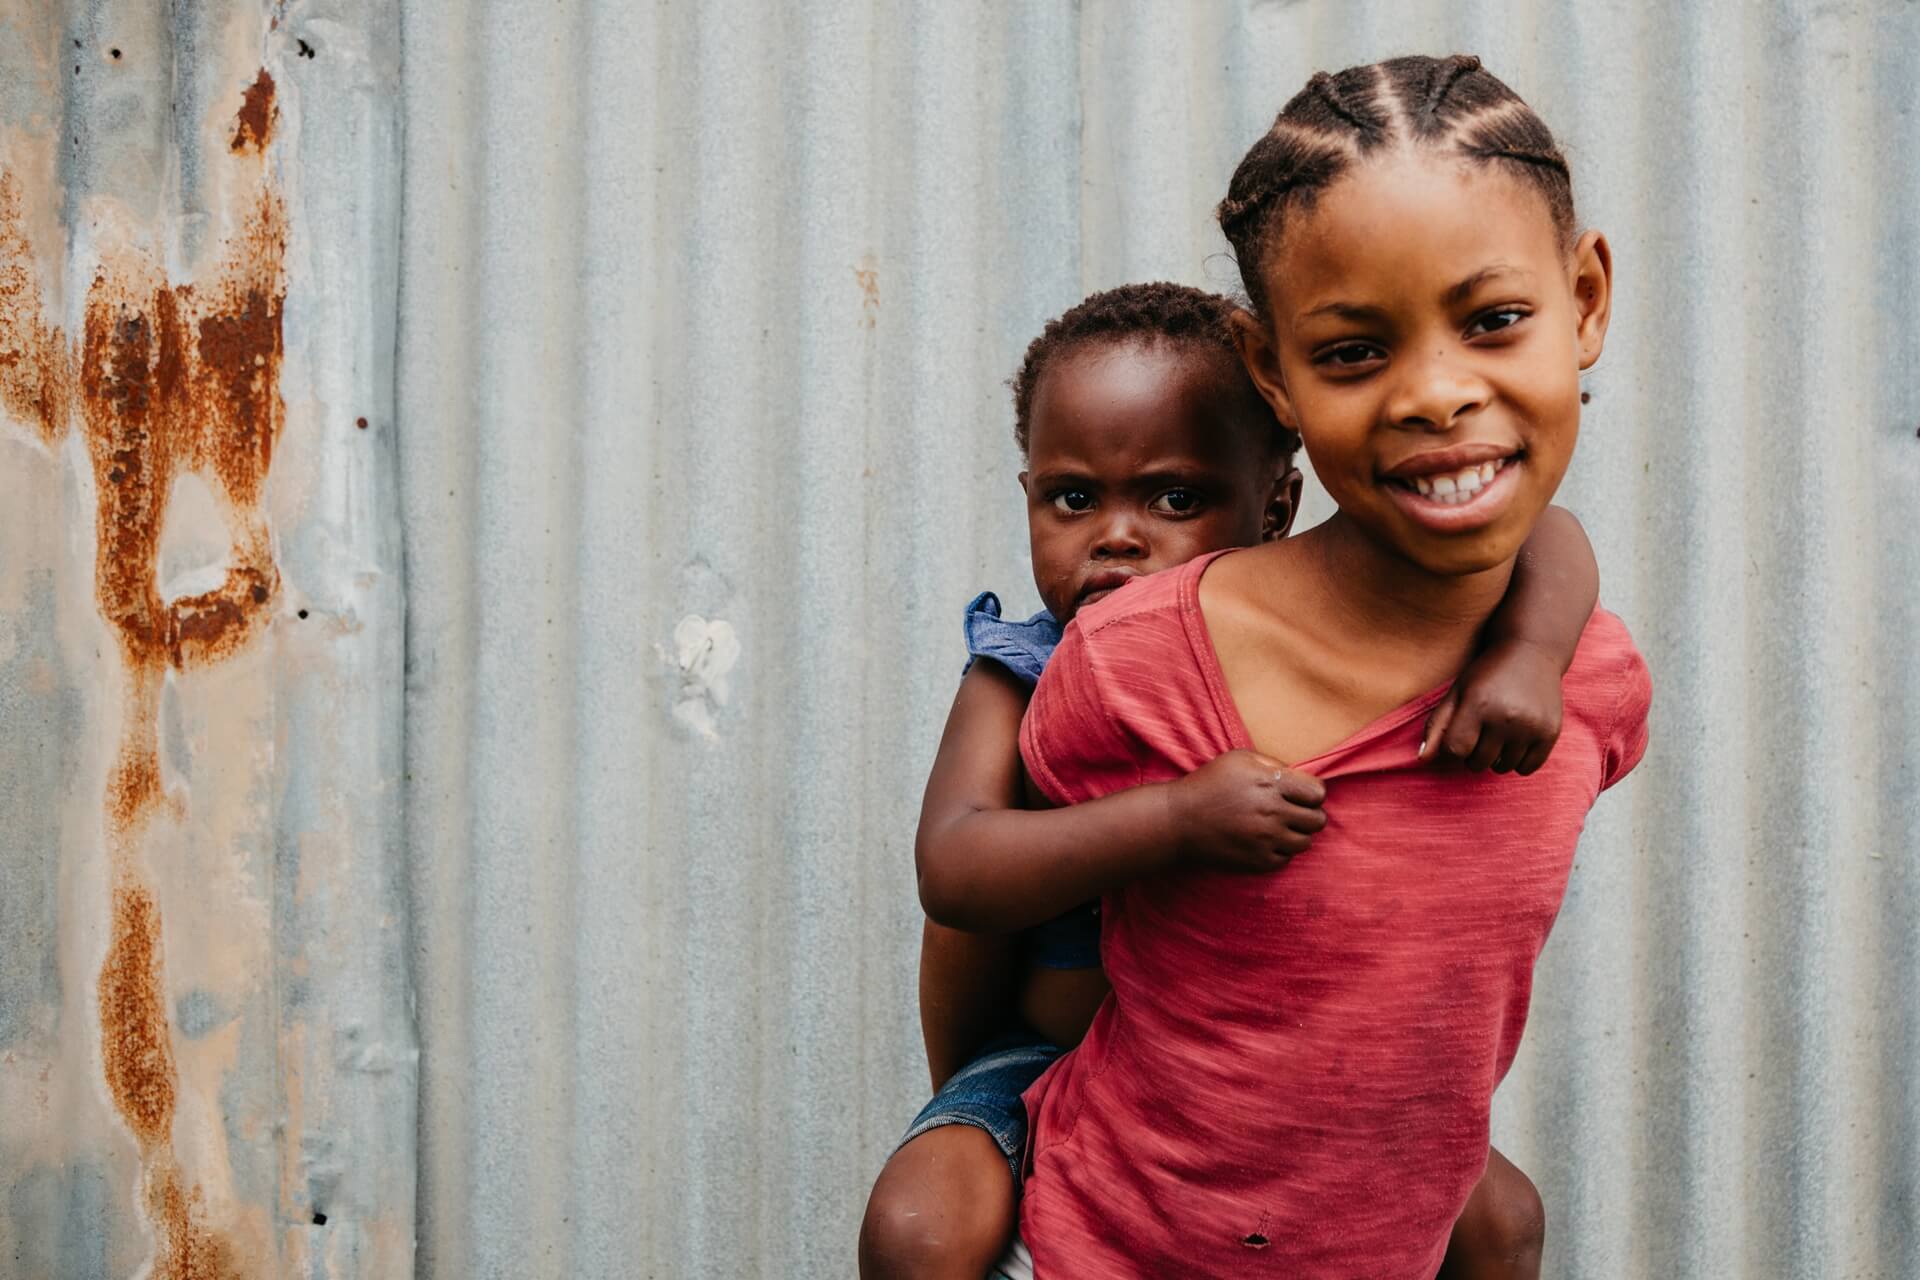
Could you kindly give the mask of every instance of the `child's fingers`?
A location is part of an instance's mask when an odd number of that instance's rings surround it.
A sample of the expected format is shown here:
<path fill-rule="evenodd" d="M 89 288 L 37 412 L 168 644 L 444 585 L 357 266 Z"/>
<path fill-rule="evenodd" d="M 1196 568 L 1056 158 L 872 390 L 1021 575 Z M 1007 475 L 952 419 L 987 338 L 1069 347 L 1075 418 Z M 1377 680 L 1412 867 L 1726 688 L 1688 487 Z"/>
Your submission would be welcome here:
<path fill-rule="evenodd" d="M 1423 729 L 1421 743 L 1417 758 L 1423 762 L 1433 759 L 1448 728 L 1458 704 L 1457 690 L 1449 689 L 1430 714 Z"/>
<path fill-rule="evenodd" d="M 1285 830 L 1280 833 L 1273 845 L 1274 850 L 1287 859 L 1305 852 L 1310 847 L 1313 837 L 1309 834 L 1292 830 Z"/>
<path fill-rule="evenodd" d="M 1327 816 L 1324 809 L 1317 807 L 1308 807 L 1297 805 L 1289 805 L 1283 809 L 1281 815 L 1284 826 L 1290 830 L 1310 835 L 1320 832 L 1327 825 Z"/>
<path fill-rule="evenodd" d="M 1488 729 L 1480 734 L 1478 741 L 1472 748 L 1470 753 L 1456 752 L 1467 755 L 1466 767 L 1473 771 L 1484 771 L 1491 767 L 1499 757 L 1504 743 L 1504 736 L 1495 730 Z"/>
<path fill-rule="evenodd" d="M 1550 755 L 1554 744 L 1552 740 L 1541 740 L 1534 743 L 1514 771 L 1521 776 L 1529 776 L 1543 766 Z"/>
<path fill-rule="evenodd" d="M 1482 716 L 1473 705 L 1464 705 L 1457 709 L 1443 738 L 1441 746 L 1445 753 L 1460 760 L 1468 760 L 1475 754 L 1482 739 L 1489 736 Z M 1471 767 L 1485 768 L 1484 764 Z"/>
<path fill-rule="evenodd" d="M 1325 786 L 1317 777 L 1297 770 L 1281 769 L 1277 774 L 1281 796 L 1296 805 L 1319 806 L 1325 800 Z"/>

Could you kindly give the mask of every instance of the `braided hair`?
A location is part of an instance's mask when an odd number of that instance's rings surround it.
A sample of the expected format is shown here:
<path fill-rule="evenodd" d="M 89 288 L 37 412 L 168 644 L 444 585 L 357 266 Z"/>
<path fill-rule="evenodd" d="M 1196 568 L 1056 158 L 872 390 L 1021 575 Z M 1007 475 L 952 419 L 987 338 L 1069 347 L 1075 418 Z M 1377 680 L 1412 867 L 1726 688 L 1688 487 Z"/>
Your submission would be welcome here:
<path fill-rule="evenodd" d="M 1500 165 L 1541 193 L 1563 243 L 1574 242 L 1575 220 L 1570 171 L 1548 128 L 1526 103 L 1473 56 L 1456 54 L 1446 58 L 1403 57 L 1333 73 L 1319 72 L 1283 108 L 1270 129 L 1243 158 L 1217 211 L 1221 226 L 1234 249 L 1248 295 L 1261 313 L 1267 306 L 1259 263 L 1283 227 L 1289 208 L 1311 209 L 1316 195 L 1352 164 L 1391 144 L 1450 145 L 1463 158 Z"/>
<path fill-rule="evenodd" d="M 1236 307 L 1227 298 L 1180 284 L 1157 282 L 1129 284 L 1094 294 L 1048 323 L 1027 349 L 1021 367 L 1011 381 L 1015 410 L 1015 438 L 1023 457 L 1028 452 L 1032 408 L 1042 376 L 1049 365 L 1073 351 L 1099 343 L 1132 341 L 1190 343 L 1222 358 L 1233 382 L 1226 395 L 1243 399 L 1248 413 L 1269 424 L 1276 452 L 1289 457 L 1300 447 L 1298 435 L 1278 422 L 1246 374 L 1235 345 L 1230 318 Z"/>

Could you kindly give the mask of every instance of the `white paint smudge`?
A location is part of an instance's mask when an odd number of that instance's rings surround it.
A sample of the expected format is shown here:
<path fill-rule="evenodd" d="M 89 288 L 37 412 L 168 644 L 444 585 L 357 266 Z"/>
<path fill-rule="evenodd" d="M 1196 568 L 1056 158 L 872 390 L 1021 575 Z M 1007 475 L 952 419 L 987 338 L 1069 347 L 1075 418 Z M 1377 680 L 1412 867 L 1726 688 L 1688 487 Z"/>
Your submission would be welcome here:
<path fill-rule="evenodd" d="M 674 719 L 710 741 L 718 738 L 713 711 L 726 705 L 729 698 L 728 675 L 741 657 L 741 645 L 731 624 L 724 620 L 708 620 L 694 613 L 681 618 L 674 630 L 672 651 L 657 645 L 659 657 L 679 674 L 679 685 L 672 713 Z"/>

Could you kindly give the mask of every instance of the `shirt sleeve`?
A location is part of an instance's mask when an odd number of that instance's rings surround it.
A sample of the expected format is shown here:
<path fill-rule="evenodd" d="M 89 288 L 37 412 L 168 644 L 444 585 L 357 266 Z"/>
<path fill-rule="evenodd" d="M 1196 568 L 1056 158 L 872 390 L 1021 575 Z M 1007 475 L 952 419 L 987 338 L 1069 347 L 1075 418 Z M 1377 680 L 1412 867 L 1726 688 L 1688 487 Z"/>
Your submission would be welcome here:
<path fill-rule="evenodd" d="M 1649 739 L 1648 723 L 1652 697 L 1651 676 L 1644 659 L 1630 641 L 1626 645 L 1625 668 L 1620 677 L 1620 696 L 1608 734 L 1602 790 L 1612 787 L 1636 767 L 1645 754 Z"/>
<path fill-rule="evenodd" d="M 1034 783 L 1057 806 L 1078 803 L 1139 783 L 1138 757 L 1105 708 L 1095 668 L 1095 656 L 1083 631 L 1070 623 L 1039 681 L 1021 724 L 1020 741 L 1023 760 Z"/>
<path fill-rule="evenodd" d="M 1036 683 L 1061 637 L 1061 628 L 1045 610 L 1022 622 L 1005 620 L 1001 615 L 1001 603 L 992 592 L 984 592 L 968 605 L 963 618 L 963 631 L 969 655 L 966 670 L 979 658 L 988 658 L 997 662 L 1030 687 Z"/>

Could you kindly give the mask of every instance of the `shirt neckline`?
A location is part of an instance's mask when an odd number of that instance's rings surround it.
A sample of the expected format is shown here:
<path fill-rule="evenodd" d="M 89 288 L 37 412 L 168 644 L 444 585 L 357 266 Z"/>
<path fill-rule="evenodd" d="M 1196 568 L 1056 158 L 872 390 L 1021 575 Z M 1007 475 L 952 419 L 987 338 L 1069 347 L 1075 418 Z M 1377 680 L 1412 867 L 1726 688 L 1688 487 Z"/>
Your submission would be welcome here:
<path fill-rule="evenodd" d="M 1178 598 L 1181 621 L 1210 694 L 1216 712 L 1234 749 L 1257 750 L 1238 707 L 1233 700 L 1198 598 L 1199 584 L 1205 573 L 1218 559 L 1246 548 L 1231 548 L 1206 554 L 1191 562 L 1179 585 Z M 1308 759 L 1287 766 L 1324 777 L 1323 765 L 1334 763 L 1434 708 L 1454 684 L 1452 679 L 1380 715 L 1341 740 Z M 1408 763 L 1417 761 L 1417 751 Z"/>

